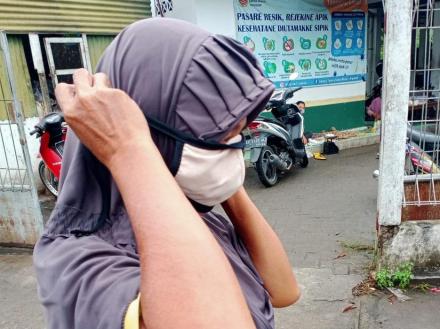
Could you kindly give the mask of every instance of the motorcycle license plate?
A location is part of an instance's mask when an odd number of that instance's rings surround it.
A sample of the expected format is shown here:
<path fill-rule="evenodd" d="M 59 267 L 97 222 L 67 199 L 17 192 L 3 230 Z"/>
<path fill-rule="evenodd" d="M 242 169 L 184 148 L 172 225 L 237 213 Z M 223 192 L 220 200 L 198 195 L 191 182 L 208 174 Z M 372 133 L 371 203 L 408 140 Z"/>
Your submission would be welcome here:
<path fill-rule="evenodd" d="M 246 140 L 246 148 L 250 148 L 263 147 L 266 145 L 267 145 L 267 137 L 265 136 L 261 137 L 256 137 L 249 139 Z"/>

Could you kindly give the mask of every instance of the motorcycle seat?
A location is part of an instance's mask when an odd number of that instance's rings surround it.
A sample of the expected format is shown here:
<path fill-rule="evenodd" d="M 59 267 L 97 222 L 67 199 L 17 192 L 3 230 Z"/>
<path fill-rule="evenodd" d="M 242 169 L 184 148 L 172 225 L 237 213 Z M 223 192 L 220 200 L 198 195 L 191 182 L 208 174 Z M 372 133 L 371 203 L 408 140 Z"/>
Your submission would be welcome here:
<path fill-rule="evenodd" d="M 258 119 L 263 121 L 275 124 L 280 126 L 286 130 L 287 130 L 287 128 L 285 124 L 279 120 L 274 118 L 260 117 Z"/>
<path fill-rule="evenodd" d="M 58 126 L 65 121 L 63 113 L 57 112 L 52 112 L 48 114 L 42 119 L 41 118 L 40 124 L 45 128 L 46 128 L 54 126 Z"/>

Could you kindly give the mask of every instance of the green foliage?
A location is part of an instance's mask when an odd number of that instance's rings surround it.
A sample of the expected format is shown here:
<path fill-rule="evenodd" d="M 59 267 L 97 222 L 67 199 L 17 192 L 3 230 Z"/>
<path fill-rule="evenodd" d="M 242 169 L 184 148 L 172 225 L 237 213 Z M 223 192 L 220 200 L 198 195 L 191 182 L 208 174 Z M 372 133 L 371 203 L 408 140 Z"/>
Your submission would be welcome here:
<path fill-rule="evenodd" d="M 378 287 L 382 289 L 388 287 L 398 287 L 402 289 L 406 289 L 408 287 L 413 276 L 413 264 L 409 262 L 403 263 L 397 267 L 394 271 L 389 270 L 388 268 L 384 268 L 379 271 L 376 275 L 376 280 Z"/>
<path fill-rule="evenodd" d="M 376 275 L 376 280 L 378 287 L 382 289 L 388 287 L 393 287 L 394 285 L 394 283 L 392 277 L 392 273 L 390 272 L 388 268 L 382 268 Z"/>
<path fill-rule="evenodd" d="M 408 287 L 413 276 L 413 264 L 408 262 L 409 263 L 404 263 L 400 265 L 394 273 L 393 278 L 394 283 L 400 287 L 398 288 L 405 289 Z"/>

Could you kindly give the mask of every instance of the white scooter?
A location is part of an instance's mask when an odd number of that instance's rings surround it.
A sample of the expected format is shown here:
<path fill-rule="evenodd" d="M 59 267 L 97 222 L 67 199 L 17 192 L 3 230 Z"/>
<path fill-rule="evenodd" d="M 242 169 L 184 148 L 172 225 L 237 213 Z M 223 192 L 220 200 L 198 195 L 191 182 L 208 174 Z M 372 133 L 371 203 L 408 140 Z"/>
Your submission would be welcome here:
<path fill-rule="evenodd" d="M 278 181 L 280 176 L 290 170 L 297 165 L 303 168 L 307 167 L 308 163 L 308 159 L 303 141 L 304 127 L 304 120 L 298 107 L 294 104 L 288 103 L 293 97 L 295 92 L 302 88 L 295 89 L 288 89 L 278 90 L 274 93 L 266 106 L 266 110 L 271 111 L 275 119 L 260 116 L 249 125 L 249 135 L 246 136 L 246 146 L 250 151 L 250 161 L 256 170 L 260 181 L 267 187 L 274 186 Z"/>

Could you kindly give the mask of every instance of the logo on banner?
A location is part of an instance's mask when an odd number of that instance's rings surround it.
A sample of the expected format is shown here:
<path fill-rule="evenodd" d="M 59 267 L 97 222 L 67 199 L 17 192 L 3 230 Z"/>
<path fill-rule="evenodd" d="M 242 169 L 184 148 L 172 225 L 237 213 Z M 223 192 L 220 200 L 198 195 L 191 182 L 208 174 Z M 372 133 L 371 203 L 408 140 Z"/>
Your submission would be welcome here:
<path fill-rule="evenodd" d="M 239 0 L 240 5 L 243 7 L 244 7 L 248 6 L 249 2 L 249 0 Z"/>

